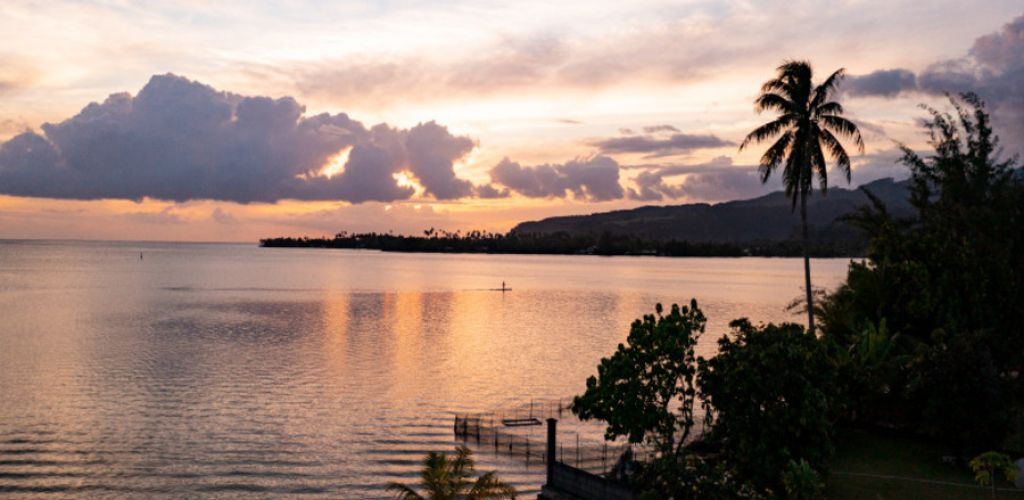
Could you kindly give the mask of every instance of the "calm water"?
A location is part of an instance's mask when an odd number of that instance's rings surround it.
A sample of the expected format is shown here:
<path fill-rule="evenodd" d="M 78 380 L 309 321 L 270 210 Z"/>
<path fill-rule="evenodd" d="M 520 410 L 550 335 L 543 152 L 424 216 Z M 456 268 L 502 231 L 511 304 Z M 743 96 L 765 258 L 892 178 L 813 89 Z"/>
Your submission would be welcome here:
<path fill-rule="evenodd" d="M 743 315 L 758 321 L 801 320 L 783 307 L 801 293 L 802 262 L 795 259 L 679 259 L 624 257 L 383 254 L 378 252 L 255 248 L 243 245 L 46 242 L 0 242 L 0 495 L 70 497 L 320 496 L 350 498 L 379 498 L 387 481 L 414 481 L 423 453 L 453 449 L 452 412 L 486 410 L 519 404 L 531 398 L 567 398 L 580 391 L 599 360 L 624 340 L 631 320 L 653 310 L 654 303 L 686 302 L 695 295 L 710 320 L 700 348 L 707 353 L 730 320 Z M 525 492 L 537 489 L 543 470 L 481 451 L 480 469 L 495 469 Z M 846 260 L 813 261 L 815 286 L 835 287 L 845 274 Z M 514 290 L 507 293 L 488 291 L 505 280 Z"/>

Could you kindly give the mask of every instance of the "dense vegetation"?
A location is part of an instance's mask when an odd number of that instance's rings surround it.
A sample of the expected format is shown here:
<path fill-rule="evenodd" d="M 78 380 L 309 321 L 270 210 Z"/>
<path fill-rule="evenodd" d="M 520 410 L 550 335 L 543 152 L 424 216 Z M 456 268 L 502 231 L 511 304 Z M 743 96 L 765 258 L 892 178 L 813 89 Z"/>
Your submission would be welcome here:
<path fill-rule="evenodd" d="M 574 400 L 573 411 L 581 417 L 609 421 L 608 434 L 657 443 L 658 459 L 643 465 L 630 484 L 644 498 L 819 498 L 828 473 L 836 427 L 878 429 L 941 446 L 965 471 L 969 462 L 980 483 L 993 484 L 1008 474 L 1009 454 L 1024 455 L 1024 281 L 1024 184 L 1013 160 L 1002 160 L 984 105 L 972 94 L 949 98 L 956 112 L 951 114 L 928 108 L 932 153 L 925 157 L 905 147 L 902 161 L 911 171 L 913 217 L 895 217 L 878 197 L 848 220 L 871 236 L 867 258 L 851 263 L 846 282 L 832 294 L 822 294 L 813 311 L 821 327 L 816 335 L 795 324 L 755 326 L 743 319 L 732 322 L 733 332 L 719 339 L 719 352 L 709 359 L 693 357 L 693 342 L 704 331 L 704 317 L 695 303 L 636 321 L 626 344 L 599 365 L 598 376 L 588 380 L 586 392 Z M 689 436 L 695 420 L 693 405 L 699 399 L 710 431 L 681 445 L 678 436 Z"/>
<path fill-rule="evenodd" d="M 262 239 L 259 244 L 264 247 L 286 247 L 364 249 L 398 252 L 459 253 L 636 255 L 673 256 L 704 256 L 737 257 L 744 256 L 789 257 L 802 255 L 802 244 L 797 240 L 740 243 L 692 242 L 687 241 L 648 239 L 634 235 L 605 232 L 598 234 L 572 234 L 567 232 L 545 233 L 495 233 L 483 231 L 457 232 L 453 233 L 428 230 L 424 236 L 410 236 L 387 233 L 365 233 L 351 234 L 343 231 L 331 238 L 285 237 Z M 823 239 L 811 242 L 810 252 L 813 257 L 833 257 L 863 255 L 865 247 L 864 241 L 856 239 Z"/>

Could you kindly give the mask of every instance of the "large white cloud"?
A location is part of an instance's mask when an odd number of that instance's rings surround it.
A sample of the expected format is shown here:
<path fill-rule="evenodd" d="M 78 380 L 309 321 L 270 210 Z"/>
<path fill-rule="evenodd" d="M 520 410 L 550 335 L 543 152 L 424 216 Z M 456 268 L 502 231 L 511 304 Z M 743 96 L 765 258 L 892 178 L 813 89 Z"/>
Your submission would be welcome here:
<path fill-rule="evenodd" d="M 275 99 L 222 92 L 203 84 L 170 74 L 154 76 L 135 97 L 126 93 L 114 94 L 101 103 L 91 103 L 67 121 L 43 125 L 41 133 L 29 130 L 0 145 L 0 193 L 23 196 L 80 199 L 120 198 L 138 200 L 146 197 L 174 201 L 209 199 L 239 202 L 273 202 L 283 199 L 365 201 L 395 201 L 414 196 L 414 188 L 399 184 L 394 175 L 406 171 L 423 186 L 425 194 L 441 200 L 471 196 L 474 187 L 456 174 L 453 164 L 476 147 L 472 139 L 454 135 L 437 123 L 427 122 L 405 130 L 381 124 L 369 129 L 343 113 L 304 116 L 305 108 L 290 97 Z M 333 156 L 346 150 L 350 152 L 341 174 L 330 176 L 320 172 Z"/>

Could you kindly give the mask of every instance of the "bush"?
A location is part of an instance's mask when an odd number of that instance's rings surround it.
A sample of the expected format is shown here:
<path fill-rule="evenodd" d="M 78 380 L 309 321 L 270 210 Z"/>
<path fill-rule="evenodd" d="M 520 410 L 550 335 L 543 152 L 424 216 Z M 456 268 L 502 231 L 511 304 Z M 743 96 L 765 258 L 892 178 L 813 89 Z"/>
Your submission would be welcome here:
<path fill-rule="evenodd" d="M 791 460 L 783 476 L 783 482 L 786 494 L 786 498 L 790 500 L 816 500 L 822 498 L 823 484 L 819 475 L 806 461 L 801 459 L 798 463 Z"/>
<path fill-rule="evenodd" d="M 719 340 L 719 354 L 710 360 L 700 359 L 698 381 L 704 405 L 713 417 L 713 426 L 709 438 L 720 446 L 725 459 L 739 474 L 759 487 L 784 491 L 782 476 L 791 461 L 803 460 L 816 470 L 824 470 L 832 453 L 831 438 L 832 426 L 828 416 L 830 400 L 834 393 L 834 370 L 821 343 L 797 324 L 753 326 L 746 318 L 731 322 L 734 338 L 726 336 Z"/>

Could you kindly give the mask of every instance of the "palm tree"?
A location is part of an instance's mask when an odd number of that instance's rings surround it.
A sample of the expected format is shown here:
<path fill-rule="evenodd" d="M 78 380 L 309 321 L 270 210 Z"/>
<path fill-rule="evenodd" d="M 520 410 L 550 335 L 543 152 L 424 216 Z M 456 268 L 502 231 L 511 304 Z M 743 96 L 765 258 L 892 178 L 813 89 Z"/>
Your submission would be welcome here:
<path fill-rule="evenodd" d="M 427 496 L 421 495 L 410 487 L 400 483 L 389 483 L 388 490 L 394 492 L 396 499 L 410 500 L 415 499 L 450 500 L 474 500 L 515 498 L 516 493 L 513 487 L 499 479 L 494 471 L 483 474 L 473 482 L 471 479 L 474 472 L 474 462 L 471 456 L 471 452 L 466 446 L 459 446 L 455 458 L 451 459 L 445 454 L 429 453 L 423 462 L 424 466 L 421 472 L 421 485 Z"/>
<path fill-rule="evenodd" d="M 755 102 L 757 113 L 767 110 L 780 114 L 776 119 L 760 126 L 748 134 L 739 147 L 741 151 L 751 143 L 761 143 L 778 137 L 760 159 L 759 171 L 762 183 L 766 183 L 776 169 L 783 164 L 782 176 L 786 194 L 792 201 L 794 211 L 799 200 L 801 210 L 804 268 L 809 332 L 815 332 L 813 298 L 810 276 L 806 201 L 812 190 L 812 179 L 817 176 L 822 193 L 827 192 L 827 178 L 826 151 L 850 183 L 851 168 L 850 157 L 837 137 L 851 138 L 863 154 L 864 144 L 857 126 L 843 116 L 843 106 L 832 100 L 838 85 L 845 75 L 845 69 L 839 69 L 818 86 L 812 84 L 813 73 L 810 64 L 804 61 L 789 61 L 778 67 L 776 77 L 764 83 Z"/>

